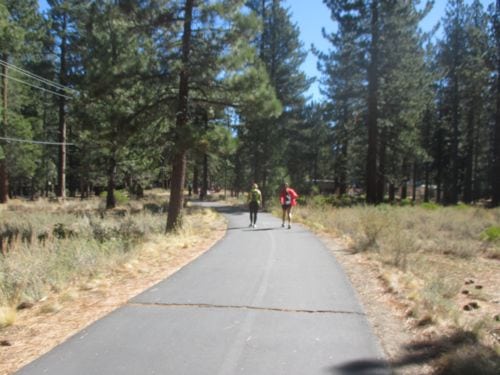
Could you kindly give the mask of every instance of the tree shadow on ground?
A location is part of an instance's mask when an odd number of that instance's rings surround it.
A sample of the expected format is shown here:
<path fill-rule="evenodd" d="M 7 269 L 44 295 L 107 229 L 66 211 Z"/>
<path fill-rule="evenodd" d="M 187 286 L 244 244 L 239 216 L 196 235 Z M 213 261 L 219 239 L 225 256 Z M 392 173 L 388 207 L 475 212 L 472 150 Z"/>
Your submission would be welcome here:
<path fill-rule="evenodd" d="M 281 228 L 279 227 L 266 227 L 258 228 L 260 227 L 254 228 L 248 228 L 247 226 L 248 231 L 257 231 L 255 232 L 262 231 L 268 231 L 281 230 Z"/>
<path fill-rule="evenodd" d="M 215 206 L 214 209 L 215 210 L 220 213 L 223 214 L 240 215 L 249 213 L 247 211 L 247 210 L 239 206 Z"/>
<path fill-rule="evenodd" d="M 480 343 L 476 335 L 471 332 L 457 331 L 450 335 L 445 335 L 432 339 L 418 341 L 406 346 L 404 355 L 391 361 L 387 365 L 395 371 L 410 366 L 428 364 L 434 369 L 433 375 L 474 375 L 478 374 L 487 375 L 500 375 L 500 358 L 494 350 Z M 368 360 L 350 362 L 330 368 L 331 374 L 389 374 L 383 361 L 375 361 Z"/>
<path fill-rule="evenodd" d="M 340 374 L 344 375 L 387 375 L 392 374 L 388 364 L 386 362 L 379 360 L 372 360 L 368 359 L 366 360 L 360 360 L 348 362 L 339 366 L 335 366 L 329 369 L 331 373 L 336 375 Z"/>

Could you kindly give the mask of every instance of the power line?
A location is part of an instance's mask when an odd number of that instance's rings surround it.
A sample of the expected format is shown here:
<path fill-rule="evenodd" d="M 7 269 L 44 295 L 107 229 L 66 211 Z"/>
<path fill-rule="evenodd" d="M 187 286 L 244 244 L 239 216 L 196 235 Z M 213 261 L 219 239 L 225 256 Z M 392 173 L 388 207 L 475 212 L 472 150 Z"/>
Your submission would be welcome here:
<path fill-rule="evenodd" d="M 12 77 L 9 76 L 2 73 L 0 73 L 0 76 L 6 77 L 7 78 L 18 82 L 29 86 L 40 90 L 45 91 L 58 96 L 68 99 L 72 99 L 73 98 L 67 95 L 61 94 L 57 92 L 38 86 L 35 85 L 25 81 Z"/>
<path fill-rule="evenodd" d="M 0 137 L 0 140 L 3 140 L 8 142 L 12 142 L 27 143 L 34 144 L 53 145 L 58 145 L 56 146 L 64 145 L 68 145 L 75 146 L 75 143 L 57 142 L 41 141 L 29 140 L 14 138 L 4 137 Z"/>
<path fill-rule="evenodd" d="M 2 65 L 9 68 L 14 70 L 31 78 L 39 81 L 43 83 L 61 90 L 65 90 L 71 92 L 77 93 L 77 91 L 68 87 L 66 87 L 58 83 L 37 75 L 21 68 L 7 62 L 1 59 L 0 60 L 0 65 Z"/>
<path fill-rule="evenodd" d="M 74 91 L 76 91 L 75 90 L 65 87 L 57 82 L 51 81 L 43 77 L 42 77 L 30 72 L 11 64 L 0 59 L 0 65 L 2 65 L 18 72 L 43 83 L 61 90 Z"/>

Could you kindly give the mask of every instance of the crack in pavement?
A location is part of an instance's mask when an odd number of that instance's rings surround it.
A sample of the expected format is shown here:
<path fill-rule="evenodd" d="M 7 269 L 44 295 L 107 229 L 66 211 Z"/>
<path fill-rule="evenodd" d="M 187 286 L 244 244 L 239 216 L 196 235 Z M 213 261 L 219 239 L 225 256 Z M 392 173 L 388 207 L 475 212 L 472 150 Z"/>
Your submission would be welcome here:
<path fill-rule="evenodd" d="M 226 309 L 241 309 L 250 310 L 267 311 L 289 313 L 325 314 L 344 314 L 366 316 L 366 314 L 362 312 L 339 310 L 319 310 L 297 309 L 278 308 L 253 306 L 239 305 L 221 305 L 202 303 L 195 303 L 191 304 L 185 303 L 163 303 L 153 302 L 149 303 L 145 302 L 134 302 L 126 304 L 131 306 L 154 307 L 162 307 L 169 308 L 167 307 L 183 308 L 203 308 Z"/>

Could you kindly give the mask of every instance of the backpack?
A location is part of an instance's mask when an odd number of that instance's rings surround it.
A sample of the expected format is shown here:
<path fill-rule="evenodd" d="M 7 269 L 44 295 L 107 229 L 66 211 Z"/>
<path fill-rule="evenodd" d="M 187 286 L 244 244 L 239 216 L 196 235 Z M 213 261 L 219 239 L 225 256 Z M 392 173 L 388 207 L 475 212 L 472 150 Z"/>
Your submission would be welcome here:
<path fill-rule="evenodd" d="M 258 204 L 259 200 L 259 196 L 258 191 L 254 189 L 254 190 L 251 191 L 251 201 L 253 202 L 257 202 Z"/>
<path fill-rule="evenodd" d="M 291 199 L 292 201 L 291 195 L 288 191 L 288 190 L 285 191 L 284 200 L 284 205 L 291 205 Z"/>

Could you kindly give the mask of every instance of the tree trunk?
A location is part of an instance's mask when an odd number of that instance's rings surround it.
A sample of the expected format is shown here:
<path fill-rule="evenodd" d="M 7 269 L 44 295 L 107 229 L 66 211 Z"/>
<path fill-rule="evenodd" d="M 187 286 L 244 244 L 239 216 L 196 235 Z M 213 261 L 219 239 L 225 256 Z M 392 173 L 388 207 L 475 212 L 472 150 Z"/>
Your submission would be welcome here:
<path fill-rule="evenodd" d="M 202 186 L 202 190 L 200 195 L 200 199 L 202 200 L 206 199 L 208 191 L 208 155 L 206 150 L 203 155 L 203 165 Z M 203 118 L 205 134 L 208 132 L 208 114 L 206 110 L 203 115 Z"/>
<path fill-rule="evenodd" d="M 116 207 L 116 200 L 114 194 L 115 187 L 116 165 L 116 161 L 113 156 L 110 161 L 108 172 L 108 181 L 107 190 L 106 205 L 106 209 L 112 209 Z"/>
<path fill-rule="evenodd" d="M 442 200 L 442 188 L 443 184 L 444 164 L 443 156 L 444 152 L 444 142 L 443 128 L 439 128 L 437 135 L 437 151 L 435 161 L 436 159 L 436 184 L 437 188 L 436 195 L 436 202 L 441 204 Z M 442 126 L 440 123 L 440 127 Z"/>
<path fill-rule="evenodd" d="M 408 178 L 409 174 L 407 173 L 408 171 L 408 164 L 406 159 L 404 159 L 402 164 L 402 168 L 404 179 L 403 184 L 402 182 L 401 188 L 400 199 L 402 200 L 407 198 L 407 192 Z"/>
<path fill-rule="evenodd" d="M 8 107 L 8 82 L 7 77 L 8 69 L 6 65 L 2 65 L 2 109 L 3 113 L 2 120 L 2 125 L 0 129 L 0 136 L 5 136 L 8 123 L 8 117 L 7 113 Z M 0 160 L 0 203 L 7 203 L 8 199 L 9 187 L 9 183 L 7 167 L 6 158 L 6 151 L 3 147 L 4 158 Z M 8 55 L 4 53 L 2 56 L 3 61 L 8 61 Z M 3 146 L 6 144 L 2 142 Z"/>
<path fill-rule="evenodd" d="M 395 183 L 390 183 L 389 186 L 389 201 L 392 205 L 394 203 L 395 199 L 396 188 L 394 184 Z"/>
<path fill-rule="evenodd" d="M 429 202 L 430 195 L 429 186 L 429 163 L 426 162 L 425 165 L 425 183 L 424 198 L 424 202 Z"/>
<path fill-rule="evenodd" d="M 407 180 L 405 180 L 402 185 L 401 188 L 401 194 L 400 199 L 403 200 L 407 198 Z"/>
<path fill-rule="evenodd" d="M 480 160 L 479 151 L 482 145 L 480 138 L 480 126 L 475 126 L 474 145 L 474 150 L 476 150 L 474 154 L 473 169 L 473 186 L 472 197 L 473 201 L 476 201 L 482 197 L 481 192 L 481 182 L 480 184 L 481 179 L 479 170 L 479 166 Z"/>
<path fill-rule="evenodd" d="M 268 170 L 266 167 L 263 172 L 262 185 L 261 189 L 262 195 L 261 199 L 262 199 L 261 205 L 265 208 L 267 204 L 267 199 L 269 196 L 268 189 L 267 184 L 268 186 Z"/>
<path fill-rule="evenodd" d="M 200 195 L 200 199 L 203 200 L 206 198 L 208 191 L 208 157 L 207 153 L 204 153 L 203 158 L 203 164 L 202 183 L 202 187 Z"/>
<path fill-rule="evenodd" d="M 458 73 L 456 70 L 458 67 L 458 57 L 455 57 L 456 62 L 454 63 L 454 67 L 452 73 L 452 111 L 451 115 L 452 119 L 451 150 L 451 164 L 450 177 L 447 186 L 447 192 L 445 192 L 446 199 L 446 203 L 450 204 L 454 204 L 458 203 L 458 189 L 459 161 L 459 122 L 460 118 L 459 113 L 460 102 L 459 83 Z"/>
<path fill-rule="evenodd" d="M 413 164 L 413 180 L 412 189 L 413 187 L 412 196 L 412 201 L 415 202 L 416 200 L 417 182 L 417 164 L 415 161 Z"/>
<path fill-rule="evenodd" d="M 197 162 L 195 160 L 195 164 L 193 170 L 193 182 L 192 180 L 193 188 L 193 194 L 198 195 L 199 193 L 199 170 Z"/>
<path fill-rule="evenodd" d="M 473 185 L 473 176 L 474 154 L 474 120 L 474 103 L 469 110 L 467 121 L 467 133 L 466 148 L 465 165 L 464 186 L 463 201 L 466 203 L 471 203 L 473 199 L 472 195 Z"/>
<path fill-rule="evenodd" d="M 65 198 L 66 178 L 66 108 L 66 100 L 62 95 L 59 99 L 59 142 L 61 143 L 59 147 L 58 174 L 58 186 L 56 195 L 63 199 Z M 62 28 L 63 36 L 61 40 L 60 53 L 60 66 L 59 79 L 62 86 L 66 86 L 66 32 L 67 26 L 66 15 L 64 15 Z M 61 90 L 61 94 L 65 93 Z"/>
<path fill-rule="evenodd" d="M 384 129 L 381 133 L 380 139 L 379 162 L 379 168 L 377 180 L 377 202 L 383 202 L 385 194 L 386 164 L 386 133 Z"/>
<path fill-rule="evenodd" d="M 167 232 L 172 232 L 182 227 L 182 221 L 181 212 L 183 205 L 183 192 L 186 168 L 186 160 L 187 146 L 183 134 L 188 122 L 188 106 L 189 84 L 189 73 L 188 68 L 190 56 L 190 45 L 192 29 L 192 17 L 194 0 L 186 0 L 184 14 L 185 12 L 182 42 L 182 65 L 180 75 L 178 105 L 176 119 L 176 128 L 177 134 L 176 145 L 176 151 L 173 159 L 171 185 L 171 193 L 169 201 L 168 213 L 166 229 Z"/>
<path fill-rule="evenodd" d="M 343 161 L 343 165 L 341 167 L 339 183 L 339 192 L 340 196 L 345 195 L 347 192 L 347 169 L 348 147 L 348 141 L 344 140 L 341 153 L 342 153 L 342 157 L 341 160 Z"/>
<path fill-rule="evenodd" d="M 377 166 L 378 154 L 377 156 L 378 136 L 378 130 L 377 126 L 378 118 L 378 41 L 379 37 L 378 28 L 378 0 L 373 0 L 371 4 L 371 31 L 372 37 L 370 51 L 371 59 L 368 71 L 368 116 L 367 120 L 368 134 L 368 147 L 366 169 L 366 199 L 367 203 L 374 204 L 378 203 L 377 196 L 377 177 L 378 173 Z"/>
<path fill-rule="evenodd" d="M 491 171 L 492 181 L 492 206 L 496 207 L 500 205 L 500 77 L 498 76 L 500 73 L 500 0 L 497 0 L 495 12 L 494 25 L 496 41 L 497 63 L 497 76 L 496 109 L 494 133 L 493 160 L 493 170 Z"/>

